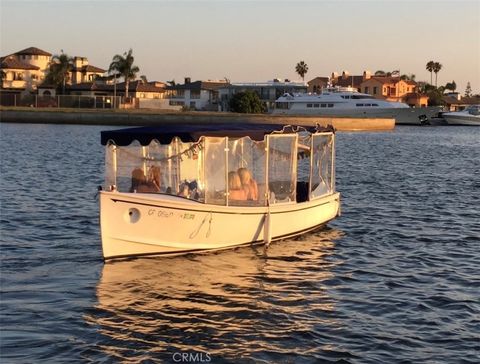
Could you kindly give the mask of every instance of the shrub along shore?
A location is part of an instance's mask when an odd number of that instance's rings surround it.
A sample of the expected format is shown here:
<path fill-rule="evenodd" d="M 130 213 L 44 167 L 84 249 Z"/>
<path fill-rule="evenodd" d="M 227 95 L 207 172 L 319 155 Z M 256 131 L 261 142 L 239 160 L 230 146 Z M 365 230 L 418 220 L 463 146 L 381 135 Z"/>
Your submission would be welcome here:
<path fill-rule="evenodd" d="M 220 112 L 178 112 L 142 109 L 119 109 L 115 110 L 109 109 L 102 110 L 70 109 L 45 109 L 2 107 L 0 111 L 0 122 L 9 123 L 63 124 L 125 126 L 151 126 L 184 123 L 274 123 L 309 126 L 319 124 L 324 126 L 331 125 L 338 131 L 382 131 L 394 129 L 395 120 L 387 118 L 354 118 L 332 117 L 302 116 L 292 116 L 261 114 L 243 114 Z"/>

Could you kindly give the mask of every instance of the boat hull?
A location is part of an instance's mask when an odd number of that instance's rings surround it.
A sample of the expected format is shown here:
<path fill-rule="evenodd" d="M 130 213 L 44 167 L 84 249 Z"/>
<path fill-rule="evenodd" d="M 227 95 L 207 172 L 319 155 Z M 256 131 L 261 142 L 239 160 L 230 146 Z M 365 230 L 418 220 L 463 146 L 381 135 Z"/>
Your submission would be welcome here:
<path fill-rule="evenodd" d="M 293 105 L 291 110 L 284 110 L 278 109 L 274 110 L 273 114 L 280 115 L 306 115 L 324 117 L 337 117 L 360 118 L 394 118 L 397 125 L 421 125 L 420 118 L 424 116 L 429 119 L 430 119 L 438 115 L 442 108 L 436 107 L 414 108 L 371 108 L 367 110 L 365 109 L 327 109 L 323 110 L 315 109 L 296 109 Z"/>
<path fill-rule="evenodd" d="M 340 198 L 338 192 L 309 202 L 279 204 L 269 207 L 250 207 L 209 205 L 169 195 L 123 193 L 102 191 L 100 195 L 100 218 L 103 256 L 105 260 L 135 256 L 184 254 L 190 252 L 225 249 L 245 245 L 258 244 L 299 235 L 312 230 L 335 218 L 339 214 Z"/>
<path fill-rule="evenodd" d="M 444 114 L 443 116 L 446 121 L 449 125 L 454 125 L 473 126 L 480 126 L 480 118 L 479 116 L 467 115 L 454 115 Z"/>

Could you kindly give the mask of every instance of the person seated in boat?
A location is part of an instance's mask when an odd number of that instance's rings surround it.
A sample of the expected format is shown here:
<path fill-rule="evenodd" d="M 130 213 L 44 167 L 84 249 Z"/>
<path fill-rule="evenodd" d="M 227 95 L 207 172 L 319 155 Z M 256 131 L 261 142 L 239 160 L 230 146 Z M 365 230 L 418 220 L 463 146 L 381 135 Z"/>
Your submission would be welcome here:
<path fill-rule="evenodd" d="M 198 185 L 196 181 L 191 181 L 185 180 L 184 182 L 180 184 L 178 196 L 179 196 L 191 199 L 199 200 L 200 198 L 200 194 L 198 190 Z"/>
<path fill-rule="evenodd" d="M 179 189 L 179 191 L 177 195 L 178 196 L 186 198 L 189 198 L 190 196 L 190 192 L 189 185 L 188 181 L 185 180 L 184 182 L 180 184 Z"/>
<path fill-rule="evenodd" d="M 132 175 L 130 192 L 144 192 L 148 189 L 147 182 L 145 175 L 142 169 L 140 168 L 136 168 L 132 171 Z"/>
<path fill-rule="evenodd" d="M 147 184 L 151 191 L 149 192 L 159 192 L 161 191 L 160 184 L 161 186 L 160 168 L 157 166 L 151 166 L 148 179 Z"/>
<path fill-rule="evenodd" d="M 258 187 L 257 183 L 252 177 L 251 173 L 248 169 L 244 168 L 239 168 L 237 172 L 240 178 L 242 186 L 246 193 L 247 199 L 248 200 L 258 201 Z"/>
<path fill-rule="evenodd" d="M 247 200 L 247 194 L 242 185 L 239 174 L 235 171 L 231 171 L 228 175 L 229 200 Z"/>

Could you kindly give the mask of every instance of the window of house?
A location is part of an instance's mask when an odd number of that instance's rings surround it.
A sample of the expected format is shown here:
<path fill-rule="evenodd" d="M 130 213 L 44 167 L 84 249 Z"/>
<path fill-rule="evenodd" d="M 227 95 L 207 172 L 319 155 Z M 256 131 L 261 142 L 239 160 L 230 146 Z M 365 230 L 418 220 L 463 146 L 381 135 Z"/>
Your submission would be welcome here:
<path fill-rule="evenodd" d="M 34 55 L 33 59 L 34 57 L 34 60 L 38 60 L 38 55 Z"/>
<path fill-rule="evenodd" d="M 184 90 L 175 90 L 173 95 L 172 96 L 176 98 L 184 98 Z"/>
<path fill-rule="evenodd" d="M 328 105 L 324 103 L 323 103 L 319 106 L 321 106 L 321 108 L 324 108 Z"/>
<path fill-rule="evenodd" d="M 368 93 L 369 91 L 369 87 L 365 87 L 364 90 L 365 93 Z"/>
<path fill-rule="evenodd" d="M 329 108 L 334 107 L 334 104 L 332 103 L 330 103 L 327 105 Z"/>
<path fill-rule="evenodd" d="M 377 93 L 377 87 L 373 87 L 373 94 L 376 95 Z"/>
<path fill-rule="evenodd" d="M 307 108 L 312 108 L 313 104 L 311 103 L 307 103 Z"/>
<path fill-rule="evenodd" d="M 385 86 L 383 89 L 383 93 L 386 93 L 387 92 L 387 88 Z"/>
<path fill-rule="evenodd" d="M 358 107 L 362 107 L 365 105 L 362 103 L 357 103 L 356 106 Z"/>
<path fill-rule="evenodd" d="M 313 108 L 318 108 L 319 106 L 318 102 L 317 104 L 316 102 L 313 106 L 315 107 Z"/>

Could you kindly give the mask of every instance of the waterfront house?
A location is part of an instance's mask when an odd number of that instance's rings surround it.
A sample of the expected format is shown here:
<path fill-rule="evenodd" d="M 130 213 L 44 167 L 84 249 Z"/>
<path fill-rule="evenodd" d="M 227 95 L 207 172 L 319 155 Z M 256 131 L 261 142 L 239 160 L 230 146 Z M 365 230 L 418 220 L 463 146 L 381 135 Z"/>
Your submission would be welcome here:
<path fill-rule="evenodd" d="M 330 78 L 328 77 L 315 77 L 315 78 L 307 82 L 308 87 L 307 92 L 312 93 L 320 93 L 322 89 L 327 88 L 330 84 Z"/>
<path fill-rule="evenodd" d="M 0 58 L 0 69 L 2 73 L 1 91 L 3 95 L 8 94 L 13 94 L 22 95 L 29 94 L 36 91 L 38 85 L 42 83 L 51 58 L 51 54 L 38 48 L 30 47 L 18 52 Z"/>
<path fill-rule="evenodd" d="M 450 93 L 443 96 L 442 99 L 445 105 L 445 109 L 448 111 L 460 111 L 464 109 L 470 105 L 480 104 L 480 95 L 478 95 L 467 97 L 463 97 L 458 93 Z"/>
<path fill-rule="evenodd" d="M 87 82 L 92 82 L 98 77 L 100 77 L 107 71 L 103 69 L 89 64 L 88 59 L 84 57 L 75 56 L 73 59 L 73 63 L 69 78 L 71 84 L 79 84 Z"/>
<path fill-rule="evenodd" d="M 165 83 L 153 81 L 154 82 L 146 82 L 142 80 L 129 81 L 128 96 L 133 101 L 130 107 L 143 108 L 169 108 L 167 96 L 168 92 Z M 66 91 L 69 96 L 88 96 L 93 97 L 106 96 L 110 97 L 114 96 L 119 97 L 125 97 L 125 82 L 117 83 L 116 86 L 114 84 L 103 81 L 102 78 L 99 78 L 92 82 L 86 82 L 68 85 Z"/>
<path fill-rule="evenodd" d="M 378 98 L 384 99 L 388 101 L 394 101 L 398 102 L 402 100 L 406 94 L 416 92 L 416 84 L 414 81 L 404 80 L 398 77 L 373 76 L 363 81 L 360 86 L 361 92 L 373 95 Z"/>
<path fill-rule="evenodd" d="M 365 80 L 367 75 L 370 75 L 367 71 L 362 75 L 350 75 L 348 71 L 343 71 L 341 77 L 337 72 L 333 72 L 330 79 L 332 86 L 337 87 L 350 87 L 355 89 L 360 90 L 361 83 Z"/>
<path fill-rule="evenodd" d="M 219 89 L 226 86 L 229 83 L 225 80 L 215 81 L 199 81 L 191 82 L 190 78 L 186 76 L 184 84 L 180 84 L 169 86 L 167 87 L 168 93 L 168 97 L 170 98 L 169 105 L 181 108 L 185 107 L 194 110 L 203 110 L 218 111 L 219 107 Z"/>
<path fill-rule="evenodd" d="M 426 107 L 428 104 L 428 96 L 419 93 L 417 89 L 417 82 L 410 80 L 405 80 L 399 77 L 385 76 L 369 76 L 367 74 L 360 86 L 360 91 L 371 95 L 377 98 L 395 102 L 402 102 L 414 107 Z"/>

